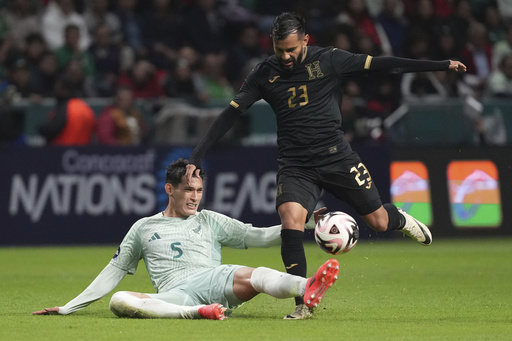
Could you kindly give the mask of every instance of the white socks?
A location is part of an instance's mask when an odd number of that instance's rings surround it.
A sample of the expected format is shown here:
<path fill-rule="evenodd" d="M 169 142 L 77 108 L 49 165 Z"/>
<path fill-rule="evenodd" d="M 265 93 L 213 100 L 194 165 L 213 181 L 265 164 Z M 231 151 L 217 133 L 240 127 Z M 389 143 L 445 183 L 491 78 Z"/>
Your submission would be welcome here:
<path fill-rule="evenodd" d="M 187 319 L 202 318 L 198 311 L 203 305 L 191 306 L 184 306 L 168 303 L 159 299 L 149 298 L 140 298 L 127 291 L 121 291 L 115 293 L 112 297 L 110 303 L 110 310 L 116 315 L 120 317 L 141 318 L 164 318 Z M 251 284 L 256 291 L 281 299 L 295 297 L 299 297 L 304 296 L 307 279 L 299 276 L 295 276 L 272 269 L 264 267 L 259 267 L 254 269 L 250 279 Z"/>
<path fill-rule="evenodd" d="M 259 267 L 254 269 L 250 281 L 255 290 L 261 293 L 265 293 L 276 298 L 284 298 L 299 297 L 304 296 L 307 279 L 299 276 L 295 276 L 272 269 L 264 267 Z"/>
<path fill-rule="evenodd" d="M 169 303 L 158 299 L 148 298 L 140 298 L 125 291 L 121 291 L 114 294 L 111 299 L 110 304 L 110 310 L 119 317 L 144 318 L 165 318 L 188 319 L 199 318 L 202 316 L 198 313 L 198 309 L 203 306 L 182 306 Z"/>

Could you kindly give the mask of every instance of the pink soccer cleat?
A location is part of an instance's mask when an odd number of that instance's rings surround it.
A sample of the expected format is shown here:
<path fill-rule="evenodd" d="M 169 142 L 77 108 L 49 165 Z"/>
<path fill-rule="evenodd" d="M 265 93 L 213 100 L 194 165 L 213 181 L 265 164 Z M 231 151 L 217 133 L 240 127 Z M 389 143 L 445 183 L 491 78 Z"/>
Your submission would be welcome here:
<path fill-rule="evenodd" d="M 307 281 L 306 288 L 304 296 L 304 301 L 305 305 L 311 308 L 319 306 L 317 305 L 322 299 L 326 291 L 334 284 L 338 277 L 339 271 L 339 262 L 335 259 L 330 259 L 322 265 L 317 271 L 314 276 L 309 278 Z"/>
<path fill-rule="evenodd" d="M 216 303 L 208 305 L 207 305 L 200 307 L 198 311 L 200 315 L 206 319 L 218 320 L 222 320 L 226 319 L 225 313 L 226 309 L 225 307 L 220 304 Z"/>

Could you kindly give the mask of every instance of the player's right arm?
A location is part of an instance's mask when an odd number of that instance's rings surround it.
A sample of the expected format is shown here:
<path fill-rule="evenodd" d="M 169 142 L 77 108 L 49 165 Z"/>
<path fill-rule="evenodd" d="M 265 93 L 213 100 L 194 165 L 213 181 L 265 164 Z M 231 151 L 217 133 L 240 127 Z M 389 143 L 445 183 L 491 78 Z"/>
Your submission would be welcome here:
<path fill-rule="evenodd" d="M 42 315 L 55 314 L 66 315 L 75 312 L 88 306 L 88 305 L 110 293 L 121 281 L 127 273 L 133 274 L 136 270 L 138 262 L 142 258 L 141 253 L 142 248 L 138 234 L 139 226 L 148 220 L 146 218 L 142 218 L 135 223 L 124 238 L 118 250 L 110 262 L 100 273 L 85 290 L 72 300 L 62 307 L 57 307 L 49 308 L 39 311 L 33 312 L 34 315 Z"/>
<path fill-rule="evenodd" d="M 235 108 L 231 103 L 227 108 L 223 110 L 215 120 L 206 135 L 194 149 L 189 159 L 189 163 L 187 166 L 186 178 L 188 183 L 190 182 L 193 174 L 201 168 L 202 159 L 207 151 L 233 126 L 242 113 Z M 197 172 L 195 175 L 199 176 Z"/>
<path fill-rule="evenodd" d="M 230 129 L 231 129 L 240 116 L 244 115 L 245 113 L 252 104 L 261 98 L 259 83 L 257 79 L 260 64 L 254 68 L 250 74 L 246 78 L 239 91 L 226 109 L 221 112 L 214 122 L 205 136 L 194 149 L 189 159 L 189 165 L 187 165 L 187 171 L 185 176 L 189 184 L 194 173 L 198 176 L 198 169 L 200 169 L 202 160 L 207 151 Z"/>
<path fill-rule="evenodd" d="M 93 302 L 103 297 L 112 291 L 121 281 L 127 273 L 127 270 L 122 270 L 110 264 L 108 264 L 102 271 L 84 291 L 75 298 L 62 307 L 45 308 L 44 310 L 32 312 L 33 315 L 48 315 L 53 314 L 66 315 L 75 312 L 84 308 Z"/>

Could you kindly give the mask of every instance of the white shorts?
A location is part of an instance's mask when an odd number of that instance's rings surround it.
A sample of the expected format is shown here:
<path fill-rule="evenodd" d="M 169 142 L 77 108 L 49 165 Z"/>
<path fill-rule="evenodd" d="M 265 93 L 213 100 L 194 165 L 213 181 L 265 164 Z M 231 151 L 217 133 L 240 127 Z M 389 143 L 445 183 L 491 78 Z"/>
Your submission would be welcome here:
<path fill-rule="evenodd" d="M 244 302 L 236 297 L 233 291 L 233 287 L 234 275 L 237 270 L 243 267 L 239 265 L 222 265 L 199 273 L 192 276 L 169 291 L 155 294 L 146 294 L 153 298 L 162 300 L 169 303 L 180 305 L 189 306 L 218 303 L 230 308 L 236 307 Z"/>

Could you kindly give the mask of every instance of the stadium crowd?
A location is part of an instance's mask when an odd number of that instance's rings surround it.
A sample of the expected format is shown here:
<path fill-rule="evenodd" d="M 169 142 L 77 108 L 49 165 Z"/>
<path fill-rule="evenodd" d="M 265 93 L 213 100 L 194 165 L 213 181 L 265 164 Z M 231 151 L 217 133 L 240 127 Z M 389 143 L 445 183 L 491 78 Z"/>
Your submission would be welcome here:
<path fill-rule="evenodd" d="M 461 97 L 471 96 L 477 100 L 483 96 L 512 97 L 512 2 L 505 0 L 323 0 L 315 1 L 269 0 L 0 0 L 0 93 L 4 99 L 22 98 L 36 105 L 46 98 L 56 98 L 56 89 L 65 87 L 70 98 L 113 98 L 113 103 L 99 121 L 98 131 L 106 135 L 99 139 L 114 144 L 111 127 L 121 124 L 125 129 L 121 144 L 136 144 L 143 140 L 140 135 L 147 131 L 139 116 L 125 113 L 134 111 L 131 101 L 180 98 L 203 104 L 217 100 L 230 101 L 252 66 L 274 52 L 269 32 L 274 16 L 283 11 L 295 11 L 305 15 L 312 44 L 337 47 L 348 51 L 376 56 L 387 55 L 419 59 L 452 59 L 461 61 L 469 67 L 466 74 L 439 72 L 399 75 L 388 77 L 358 79 L 345 85 L 342 111 L 347 138 L 378 141 L 385 136 L 382 126 L 383 120 L 399 107 L 403 99 Z M 120 110 L 118 105 L 126 105 L 129 110 Z M 139 136 L 126 136 L 135 130 Z"/>

